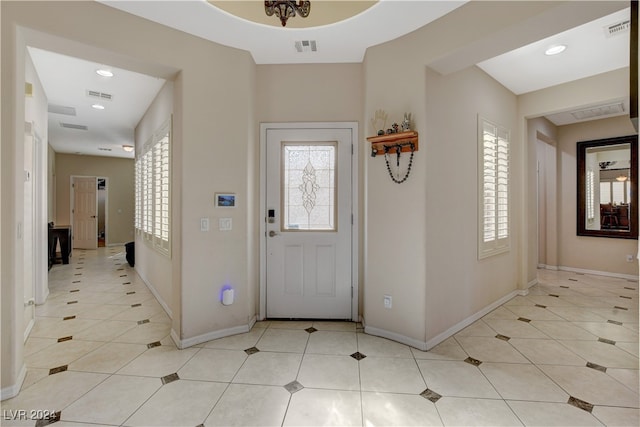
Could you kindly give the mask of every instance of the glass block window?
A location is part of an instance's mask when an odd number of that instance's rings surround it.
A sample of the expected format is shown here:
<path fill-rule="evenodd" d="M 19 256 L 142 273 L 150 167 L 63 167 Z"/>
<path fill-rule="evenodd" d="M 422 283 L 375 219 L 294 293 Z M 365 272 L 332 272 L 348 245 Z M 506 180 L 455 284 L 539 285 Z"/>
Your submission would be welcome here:
<path fill-rule="evenodd" d="M 282 171 L 281 175 L 282 183 L 282 222 L 281 227 L 283 231 L 337 231 L 336 218 L 336 158 L 337 142 L 294 143 L 286 142 L 282 144 Z"/>

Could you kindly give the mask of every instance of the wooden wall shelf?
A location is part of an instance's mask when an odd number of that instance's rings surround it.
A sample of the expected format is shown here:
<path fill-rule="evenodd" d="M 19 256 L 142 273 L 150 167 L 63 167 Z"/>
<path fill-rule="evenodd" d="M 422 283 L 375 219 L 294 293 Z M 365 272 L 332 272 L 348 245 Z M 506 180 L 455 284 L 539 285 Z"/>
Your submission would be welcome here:
<path fill-rule="evenodd" d="M 389 153 L 395 153 L 395 148 L 400 144 L 402 152 L 412 152 L 411 145 L 413 143 L 413 151 L 418 151 L 418 133 L 414 131 L 408 131 L 406 132 L 402 132 L 382 135 L 369 137 L 365 138 L 372 144 L 372 156 L 383 155 L 385 154 L 385 147 L 389 147 Z"/>

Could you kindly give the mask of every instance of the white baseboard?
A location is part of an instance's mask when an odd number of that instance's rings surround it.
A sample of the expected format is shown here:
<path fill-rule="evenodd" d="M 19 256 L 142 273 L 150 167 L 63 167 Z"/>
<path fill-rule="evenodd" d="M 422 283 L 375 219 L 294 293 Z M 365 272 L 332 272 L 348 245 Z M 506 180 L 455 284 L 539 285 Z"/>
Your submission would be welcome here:
<path fill-rule="evenodd" d="M 183 349 L 187 348 L 216 339 L 248 332 L 249 332 L 250 328 L 248 323 L 247 325 L 243 325 L 207 333 L 197 336 L 182 340 L 177 337 L 173 330 L 171 335 L 178 348 Z"/>
<path fill-rule="evenodd" d="M 425 342 L 418 340 L 393 332 L 378 328 L 367 326 L 362 318 L 365 333 L 386 338 L 405 344 L 423 351 L 429 350 L 455 334 L 518 295 L 525 296 L 529 293 L 528 289 L 522 290 L 515 290 L 477 312 L 429 340 Z"/>
<path fill-rule="evenodd" d="M 527 289 L 532 288 L 530 287 L 534 286 L 539 283 L 537 278 L 535 279 L 534 279 L 527 284 Z"/>
<path fill-rule="evenodd" d="M 125 245 L 125 243 L 109 243 L 105 245 L 108 247 L 121 246 L 123 246 Z"/>
<path fill-rule="evenodd" d="M 538 264 L 538 269 L 544 269 L 548 270 L 557 271 L 559 270 L 558 266 L 542 264 Z"/>
<path fill-rule="evenodd" d="M 29 335 L 35 324 L 35 318 L 31 318 L 24 332 L 24 342 L 26 342 L 29 336 Z M 35 308 L 34 310 L 34 317 L 35 315 Z"/>
<path fill-rule="evenodd" d="M 149 283 L 147 279 L 142 275 L 140 273 L 137 269 L 134 269 L 143 282 L 154 296 L 171 320 L 173 318 L 171 309 L 168 305 L 153 286 Z"/>
<path fill-rule="evenodd" d="M 564 266 L 560 266 L 558 270 L 585 274 L 589 274 L 594 275 L 611 277 L 624 279 L 631 280 L 638 280 L 638 275 L 631 275 L 618 273 L 601 271 L 584 269 L 570 267 Z"/>
<path fill-rule="evenodd" d="M 385 338 L 425 351 L 426 349 L 426 343 L 400 334 L 382 329 L 369 326 L 365 326 L 363 331 L 367 334 L 381 337 Z"/>
<path fill-rule="evenodd" d="M 0 390 L 0 400 L 4 401 L 4 400 L 12 398 L 18 395 L 26 376 L 27 370 L 26 365 L 23 364 L 17 379 L 16 383 L 10 386 L 5 387 Z"/>

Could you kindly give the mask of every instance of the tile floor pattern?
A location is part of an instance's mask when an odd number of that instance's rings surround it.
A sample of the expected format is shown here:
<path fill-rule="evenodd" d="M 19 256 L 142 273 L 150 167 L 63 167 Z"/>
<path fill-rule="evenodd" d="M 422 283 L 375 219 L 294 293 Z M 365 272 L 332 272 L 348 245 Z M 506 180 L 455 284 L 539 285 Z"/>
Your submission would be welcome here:
<path fill-rule="evenodd" d="M 49 273 L 51 294 L 46 304 L 37 307 L 37 321 L 26 344 L 25 357 L 28 373 L 19 396 L 2 402 L 2 425 L 52 425 L 197 426 L 239 425 L 280 426 L 353 425 L 357 426 L 416 425 L 638 426 L 639 420 L 638 282 L 564 272 L 539 271 L 539 282 L 527 296 L 517 296 L 427 353 L 364 333 L 356 323 L 304 321 L 259 321 L 250 332 L 213 341 L 179 351 L 170 339 L 170 319 L 134 271 L 126 263 L 121 248 L 102 248 L 95 251 L 74 251 L 71 265 L 56 265 Z M 44 421 L 25 420 L 22 411 L 55 411 L 56 417 Z"/>

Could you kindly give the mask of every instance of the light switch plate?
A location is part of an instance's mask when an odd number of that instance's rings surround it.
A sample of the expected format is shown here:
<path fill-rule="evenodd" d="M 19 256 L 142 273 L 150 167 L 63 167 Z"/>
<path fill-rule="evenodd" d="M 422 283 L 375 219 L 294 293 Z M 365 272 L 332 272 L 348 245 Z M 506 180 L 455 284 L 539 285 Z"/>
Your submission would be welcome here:
<path fill-rule="evenodd" d="M 207 217 L 203 218 L 200 218 L 200 231 L 206 232 L 204 231 L 209 231 L 209 218 L 205 218 Z"/>
<path fill-rule="evenodd" d="M 232 218 L 219 218 L 219 231 L 231 231 L 232 229 Z"/>

